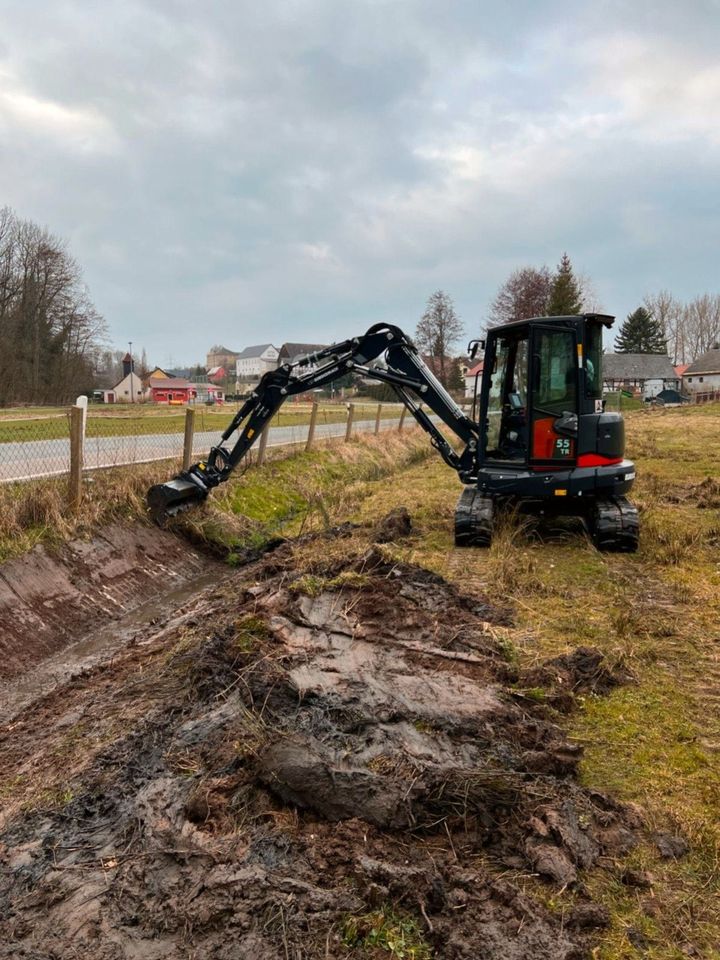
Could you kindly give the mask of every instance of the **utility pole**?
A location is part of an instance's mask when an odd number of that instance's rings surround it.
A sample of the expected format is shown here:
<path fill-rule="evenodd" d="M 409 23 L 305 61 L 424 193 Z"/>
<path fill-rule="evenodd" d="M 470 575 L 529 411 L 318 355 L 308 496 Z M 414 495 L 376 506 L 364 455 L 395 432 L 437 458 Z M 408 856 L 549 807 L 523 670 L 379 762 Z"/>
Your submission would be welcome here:
<path fill-rule="evenodd" d="M 133 378 L 134 367 L 132 349 L 132 341 L 129 341 L 130 372 L 130 384 L 131 402 L 135 403 L 134 382 L 134 376 Z"/>

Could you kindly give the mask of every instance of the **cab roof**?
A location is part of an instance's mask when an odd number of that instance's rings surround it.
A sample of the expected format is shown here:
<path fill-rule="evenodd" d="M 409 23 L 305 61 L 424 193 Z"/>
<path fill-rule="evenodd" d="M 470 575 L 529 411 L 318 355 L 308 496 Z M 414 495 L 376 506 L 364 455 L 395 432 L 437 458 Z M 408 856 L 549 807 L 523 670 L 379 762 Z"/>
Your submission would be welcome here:
<path fill-rule="evenodd" d="M 595 313 L 585 313 L 587 314 L 528 318 L 529 319 L 515 321 L 492 328 L 492 330 L 511 330 L 525 327 L 531 324 L 554 325 L 562 325 L 575 324 L 582 320 L 598 322 L 609 328 L 613 325 L 615 318 L 614 316 Z"/>

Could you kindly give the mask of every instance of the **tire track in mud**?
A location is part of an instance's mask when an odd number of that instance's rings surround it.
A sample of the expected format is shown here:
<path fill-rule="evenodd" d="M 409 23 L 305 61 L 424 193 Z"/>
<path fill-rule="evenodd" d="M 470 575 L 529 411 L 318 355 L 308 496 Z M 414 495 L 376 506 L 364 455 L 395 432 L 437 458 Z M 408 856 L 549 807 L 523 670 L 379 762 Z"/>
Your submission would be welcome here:
<path fill-rule="evenodd" d="M 469 597 L 427 570 L 391 561 L 359 534 L 349 538 L 342 560 L 318 558 L 309 572 L 297 569 L 291 544 L 192 603 L 183 619 L 149 630 L 144 640 L 50 694 L 0 737 L 0 762 L 11 778 L 30 769 L 54 790 L 52 803 L 28 793 L 23 811 L 10 812 L 0 831 L 0 956 L 89 956 L 102 960 L 180 955 L 225 960 L 242 955 L 271 960 L 348 957 L 347 918 L 395 911 L 414 918 L 423 939 L 438 960 L 579 960 L 607 916 L 584 889 L 584 871 L 604 868 L 635 843 L 638 816 L 601 794 L 578 787 L 575 774 L 581 750 L 569 742 L 546 707 L 525 698 L 515 685 L 521 678 L 485 625 L 507 623 L 507 614 L 478 593 Z M 558 916 L 523 894 L 513 878 L 532 874 L 576 891 L 575 906 Z M 531 680 L 535 685 L 574 668 L 569 662 Z M 601 674 L 596 660 L 589 674 L 575 677 L 578 690 Z"/>

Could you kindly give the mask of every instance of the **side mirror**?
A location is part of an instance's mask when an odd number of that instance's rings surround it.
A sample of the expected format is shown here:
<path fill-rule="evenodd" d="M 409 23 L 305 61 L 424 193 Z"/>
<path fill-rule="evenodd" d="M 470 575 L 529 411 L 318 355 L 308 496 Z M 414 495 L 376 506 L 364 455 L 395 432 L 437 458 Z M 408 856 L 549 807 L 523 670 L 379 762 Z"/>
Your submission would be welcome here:
<path fill-rule="evenodd" d="M 474 339 L 468 342 L 467 352 L 471 359 L 475 359 L 476 356 L 479 350 L 485 350 L 485 340 Z"/>

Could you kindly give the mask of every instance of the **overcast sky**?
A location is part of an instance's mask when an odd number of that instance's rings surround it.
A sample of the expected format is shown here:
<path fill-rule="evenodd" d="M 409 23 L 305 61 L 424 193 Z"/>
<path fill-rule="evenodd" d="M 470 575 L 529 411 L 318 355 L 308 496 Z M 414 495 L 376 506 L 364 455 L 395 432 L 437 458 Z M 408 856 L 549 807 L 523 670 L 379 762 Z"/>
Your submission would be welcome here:
<path fill-rule="evenodd" d="M 218 342 L 236 350 L 256 342 L 325 342 L 355 334 L 371 323 L 387 319 L 412 332 L 429 293 L 441 287 L 453 297 L 468 334 L 477 332 L 499 283 L 518 265 L 555 265 L 564 250 L 592 281 L 601 307 L 623 317 L 649 292 L 666 287 L 682 298 L 720 289 L 720 2 L 716 0 L 557 3 L 468 0 L 220 0 L 212 2 L 0 0 L 0 202 L 67 239 L 118 347 L 131 340 L 159 364 L 190 363 Z"/>

